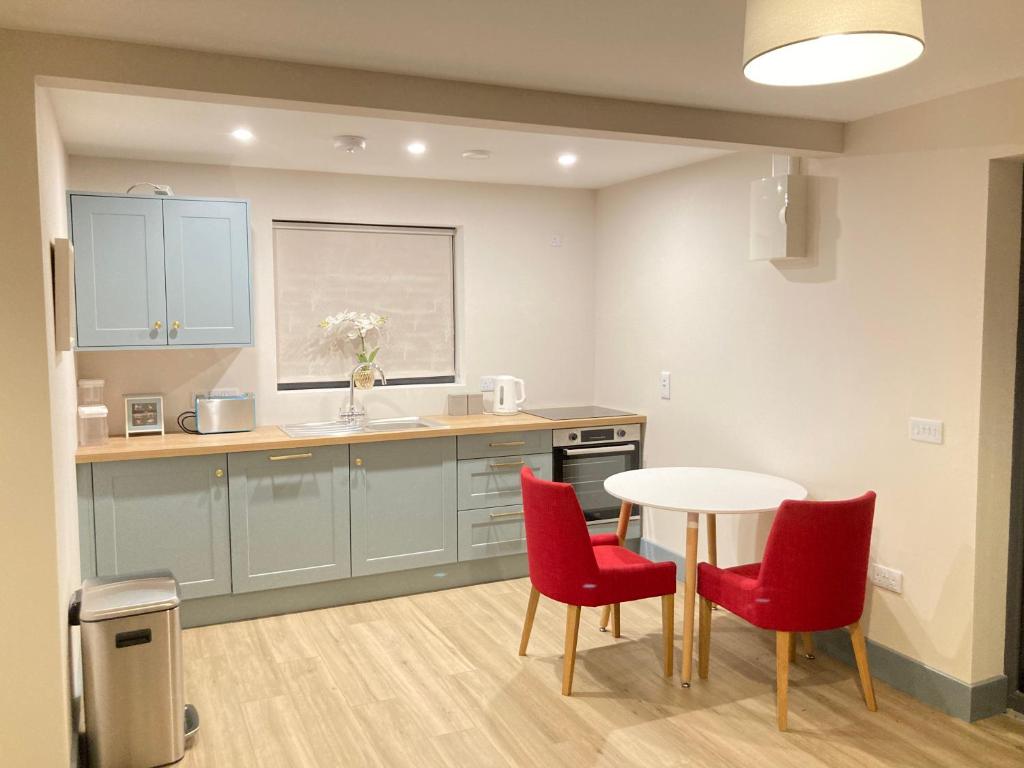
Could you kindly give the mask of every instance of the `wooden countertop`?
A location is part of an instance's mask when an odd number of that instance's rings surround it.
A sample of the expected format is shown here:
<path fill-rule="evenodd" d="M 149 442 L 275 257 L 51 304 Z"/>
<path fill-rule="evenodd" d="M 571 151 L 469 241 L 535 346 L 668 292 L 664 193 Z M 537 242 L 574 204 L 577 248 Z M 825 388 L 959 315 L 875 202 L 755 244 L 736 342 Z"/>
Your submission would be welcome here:
<path fill-rule="evenodd" d="M 556 421 L 521 413 L 513 416 L 478 415 L 462 416 L 430 416 L 426 418 L 448 426 L 385 432 L 363 432 L 333 437 L 291 438 L 276 426 L 260 426 L 249 432 L 203 435 L 175 433 L 162 436 L 114 437 L 103 445 L 82 447 L 76 451 L 76 464 L 169 457 L 284 449 L 430 438 L 448 436 L 645 423 L 647 418 L 641 415 Z"/>

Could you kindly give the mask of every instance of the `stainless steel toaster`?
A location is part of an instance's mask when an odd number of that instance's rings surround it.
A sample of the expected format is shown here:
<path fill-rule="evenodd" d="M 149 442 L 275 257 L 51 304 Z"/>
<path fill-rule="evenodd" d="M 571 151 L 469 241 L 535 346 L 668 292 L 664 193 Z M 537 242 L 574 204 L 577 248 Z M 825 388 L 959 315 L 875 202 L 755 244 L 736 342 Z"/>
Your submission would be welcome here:
<path fill-rule="evenodd" d="M 228 395 L 210 393 L 196 393 L 195 398 L 196 430 L 203 434 L 250 431 L 255 427 L 255 396 L 252 392 Z"/>

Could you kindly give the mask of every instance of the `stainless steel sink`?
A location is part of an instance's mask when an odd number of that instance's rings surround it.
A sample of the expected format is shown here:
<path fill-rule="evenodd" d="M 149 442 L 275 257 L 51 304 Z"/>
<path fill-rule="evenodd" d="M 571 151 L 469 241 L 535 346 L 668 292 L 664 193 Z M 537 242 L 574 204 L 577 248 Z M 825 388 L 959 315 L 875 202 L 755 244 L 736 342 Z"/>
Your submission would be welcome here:
<path fill-rule="evenodd" d="M 341 436 L 361 432 L 362 428 L 358 423 L 350 421 L 326 421 L 287 425 L 283 425 L 279 427 L 287 436 L 294 438 L 326 437 Z"/>
<path fill-rule="evenodd" d="M 367 421 L 364 427 L 365 431 L 379 432 L 434 428 L 446 428 L 450 426 L 440 422 L 416 416 L 381 419 L 375 419 Z"/>
<path fill-rule="evenodd" d="M 435 428 L 448 428 L 448 425 L 418 416 L 367 420 L 363 425 L 354 421 L 342 420 L 285 425 L 279 427 L 289 437 L 296 438 L 325 437 L 343 436 L 361 432 L 383 432 Z"/>

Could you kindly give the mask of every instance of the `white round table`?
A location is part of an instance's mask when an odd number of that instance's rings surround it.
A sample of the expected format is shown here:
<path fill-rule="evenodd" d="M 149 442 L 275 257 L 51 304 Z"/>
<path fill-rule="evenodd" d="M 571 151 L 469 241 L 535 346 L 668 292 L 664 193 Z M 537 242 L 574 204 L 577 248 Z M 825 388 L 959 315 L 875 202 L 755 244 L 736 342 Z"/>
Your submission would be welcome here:
<path fill-rule="evenodd" d="M 638 469 L 616 474 L 606 479 L 604 485 L 606 492 L 622 501 L 618 529 L 620 544 L 624 539 L 633 504 L 687 514 L 687 523 L 685 567 L 682 685 L 689 688 L 692 675 L 693 631 L 696 591 L 698 524 L 700 514 L 707 515 L 709 542 L 709 560 L 713 565 L 717 562 L 716 514 L 754 514 L 775 511 L 785 499 L 804 500 L 807 496 L 806 489 L 793 481 L 769 475 L 731 469 L 688 467 Z M 602 618 L 602 628 L 607 626 L 607 609 Z"/>

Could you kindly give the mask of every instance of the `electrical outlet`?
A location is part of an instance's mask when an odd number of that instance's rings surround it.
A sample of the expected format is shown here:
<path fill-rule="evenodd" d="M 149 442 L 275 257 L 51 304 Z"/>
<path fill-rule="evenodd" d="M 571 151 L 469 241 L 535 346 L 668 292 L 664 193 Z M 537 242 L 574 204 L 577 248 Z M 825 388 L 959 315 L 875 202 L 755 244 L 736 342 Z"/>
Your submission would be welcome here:
<path fill-rule="evenodd" d="M 480 376 L 480 392 L 493 392 L 495 387 L 494 376 Z"/>
<path fill-rule="evenodd" d="M 667 371 L 663 371 L 660 373 L 659 384 L 660 397 L 667 400 L 671 399 L 671 373 Z"/>
<path fill-rule="evenodd" d="M 911 417 L 909 421 L 910 439 L 917 441 L 938 444 L 942 444 L 944 436 L 944 426 L 943 421 Z"/>
<path fill-rule="evenodd" d="M 876 586 L 898 594 L 902 593 L 903 576 L 902 572 L 888 567 L 877 564 L 872 564 L 870 571 L 870 579 Z"/>

